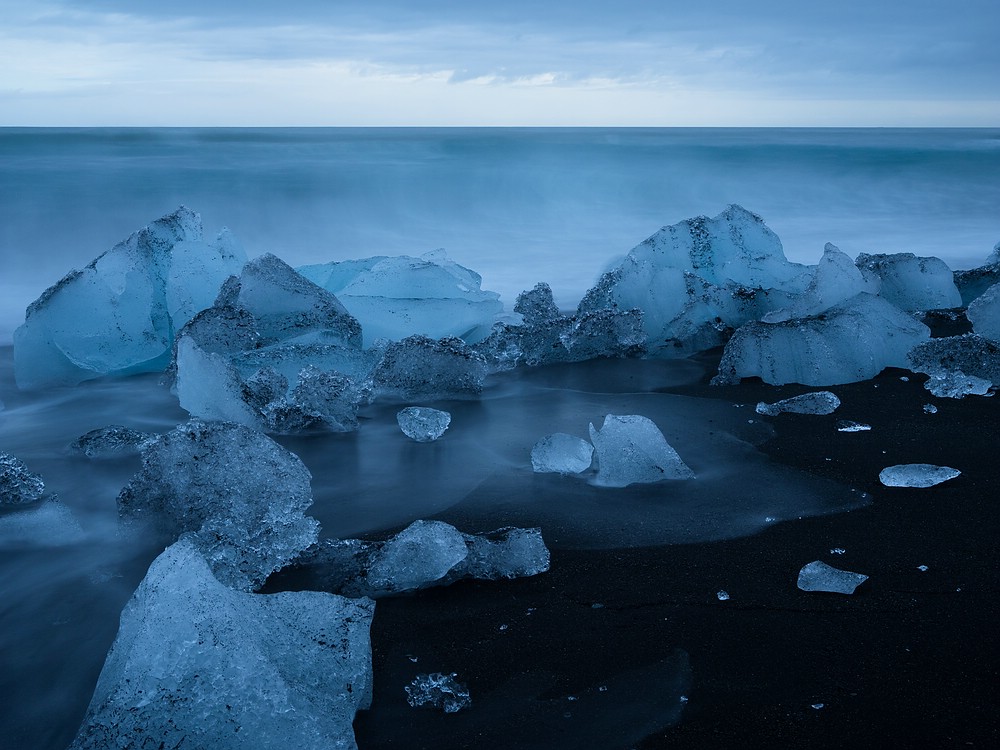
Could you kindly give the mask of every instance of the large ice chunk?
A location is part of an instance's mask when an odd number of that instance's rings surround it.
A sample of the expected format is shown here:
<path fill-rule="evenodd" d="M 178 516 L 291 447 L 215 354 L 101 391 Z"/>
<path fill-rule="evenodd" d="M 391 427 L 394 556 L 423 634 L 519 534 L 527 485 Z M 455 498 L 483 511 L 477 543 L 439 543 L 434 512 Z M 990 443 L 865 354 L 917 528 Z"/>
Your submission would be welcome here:
<path fill-rule="evenodd" d="M 820 415 L 832 414 L 840 405 L 840 399 L 834 394 L 828 391 L 819 391 L 804 394 L 772 403 L 761 402 L 756 405 L 756 413 L 769 416 L 775 416 L 782 413 L 790 413 Z"/>
<path fill-rule="evenodd" d="M 159 555 L 122 613 L 119 631 L 108 655 L 82 725 L 71 747 L 75 750 L 117 748 L 190 748 L 284 750 L 322 750 L 356 748 L 352 724 L 357 709 L 369 707 L 372 680 L 370 630 L 375 603 L 365 599 L 349 599 L 317 591 L 259 595 L 236 592 L 217 581 L 194 544 L 184 538 Z"/>
<path fill-rule="evenodd" d="M 478 341 L 489 333 L 494 317 L 504 309 L 497 293 L 481 289 L 481 275 L 450 260 L 442 249 L 417 258 L 405 256 L 373 258 L 306 266 L 297 269 L 302 275 L 336 295 L 348 310 L 361 322 L 367 347 L 380 338 L 399 340 L 418 333 L 432 338 L 459 337 L 468 342 Z"/>
<path fill-rule="evenodd" d="M 819 592 L 838 593 L 850 595 L 854 593 L 858 586 L 868 579 L 867 575 L 841 570 L 820 561 L 815 561 L 805 565 L 799 572 L 797 584 L 799 589 L 810 592 Z"/>
<path fill-rule="evenodd" d="M 458 337 L 444 338 L 436 341 L 421 335 L 414 335 L 388 345 L 381 360 L 372 374 L 374 392 L 378 394 L 407 400 L 430 400 L 442 398 L 477 396 L 481 393 L 487 372 L 486 359 Z"/>
<path fill-rule="evenodd" d="M 312 503 L 310 473 L 298 458 L 266 436 L 244 426 L 231 423 L 192 420 L 159 437 L 142 451 L 143 466 L 118 496 L 120 515 L 130 521 L 146 521 L 170 539 L 188 531 L 221 582 L 236 588 L 250 590 L 260 585 L 271 572 L 281 567 L 317 539 L 319 523 L 303 513 Z"/>
<path fill-rule="evenodd" d="M 448 412 L 426 407 L 406 407 L 397 413 L 397 422 L 402 432 L 408 437 L 417 442 L 431 442 L 440 438 L 450 425 L 451 417 Z"/>
<path fill-rule="evenodd" d="M 955 284 L 953 272 L 943 261 L 935 257 L 918 257 L 911 253 L 885 254 L 862 254 L 856 258 L 857 266 L 869 277 L 878 277 L 881 282 L 880 296 L 903 310 L 910 311 L 954 308 L 962 306 L 961 296 Z"/>
<path fill-rule="evenodd" d="M 924 488 L 936 485 L 959 476 L 961 472 L 950 467 L 919 463 L 917 464 L 904 464 L 887 467 L 880 472 L 879 476 L 880 482 L 884 485 L 892 487 L 901 487 Z"/>
<path fill-rule="evenodd" d="M 976 334 L 963 334 L 965 335 L 932 339 L 917 346 L 908 355 L 909 367 L 915 371 L 926 373 L 934 377 L 945 377 L 950 373 L 959 373 L 989 381 L 995 386 L 1000 385 L 1000 343 Z"/>
<path fill-rule="evenodd" d="M 622 416 L 610 414 L 605 417 L 602 427 L 599 431 L 591 423 L 589 427 L 591 441 L 595 449 L 598 471 L 594 484 L 611 487 L 623 487 L 631 484 L 694 478 L 694 474 L 667 441 L 657 426 L 649 419 L 640 415 L 630 415 Z"/>
<path fill-rule="evenodd" d="M 0 452 L 0 505 L 20 505 L 32 503 L 40 499 L 44 494 L 44 483 L 41 477 L 28 470 L 27 466 L 18 458 L 8 453 Z"/>
<path fill-rule="evenodd" d="M 976 299 L 969 304 L 966 314 L 973 327 L 975 333 L 1000 343 L 1000 283 L 992 286 Z"/>
<path fill-rule="evenodd" d="M 578 437 L 564 433 L 556 433 L 544 437 L 535 444 L 531 451 L 531 460 L 534 473 L 545 473 L 578 474 L 590 468 L 593 459 L 594 447 L 588 442 Z"/>
<path fill-rule="evenodd" d="M 751 322 L 738 329 L 726 346 L 714 384 L 736 384 L 742 378 L 756 376 L 773 385 L 796 383 L 813 386 L 833 385 L 868 380 L 886 367 L 907 367 L 907 355 L 913 347 L 930 337 L 929 328 L 884 300 L 866 293 L 861 293 L 817 316 L 775 323 Z"/>
<path fill-rule="evenodd" d="M 25 323 L 14 332 L 15 376 L 20 388 L 36 388 L 62 384 L 71 385 L 95 377 L 163 370 L 169 362 L 174 333 L 198 311 L 211 305 L 223 281 L 243 265 L 246 254 L 225 230 L 213 243 L 203 241 L 200 215 L 183 207 L 130 236 L 80 271 L 72 271 L 27 307 Z"/>

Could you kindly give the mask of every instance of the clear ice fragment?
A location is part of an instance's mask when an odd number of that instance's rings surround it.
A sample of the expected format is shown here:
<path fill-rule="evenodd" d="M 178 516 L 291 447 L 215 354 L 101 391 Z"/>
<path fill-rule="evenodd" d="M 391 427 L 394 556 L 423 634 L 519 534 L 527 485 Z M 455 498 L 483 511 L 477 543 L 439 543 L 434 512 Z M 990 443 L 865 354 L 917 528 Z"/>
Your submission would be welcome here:
<path fill-rule="evenodd" d="M 840 399 L 834 394 L 828 391 L 818 391 L 804 394 L 769 404 L 764 402 L 757 403 L 756 412 L 763 415 L 774 416 L 783 413 L 791 413 L 817 415 L 825 415 L 830 414 L 840 406 Z"/>
<path fill-rule="evenodd" d="M 839 420 L 837 423 L 837 432 L 853 432 L 870 431 L 871 427 L 870 425 L 849 420 Z"/>
<path fill-rule="evenodd" d="M 556 433 L 542 438 L 531 449 L 531 460 L 534 473 L 578 474 L 590 468 L 593 458 L 594 446 L 581 438 L 564 433 Z"/>
<path fill-rule="evenodd" d="M 447 713 L 453 713 L 472 705 L 468 687 L 456 680 L 457 674 L 432 673 L 419 675 L 405 688 L 409 705 L 413 707 L 427 706 L 441 710 Z"/>
<path fill-rule="evenodd" d="M 990 380 L 965 374 L 959 370 L 953 371 L 939 370 L 929 376 L 928 380 L 924 382 L 924 387 L 934 395 L 943 398 L 952 398 L 961 399 L 968 395 L 988 395 L 993 384 Z"/>
<path fill-rule="evenodd" d="M 917 464 L 904 464 L 887 467 L 880 472 L 879 479 L 883 485 L 893 487 L 901 487 L 924 488 L 936 485 L 959 476 L 961 472 L 950 467 L 919 463 Z"/>
<path fill-rule="evenodd" d="M 111 425 L 106 427 L 93 430 L 82 436 L 72 443 L 71 448 L 89 458 L 112 458 L 137 455 L 146 444 L 155 439 L 155 435 L 139 431 L 120 425 Z"/>
<path fill-rule="evenodd" d="M 398 425 L 405 435 L 416 442 L 430 442 L 439 439 L 447 429 L 452 418 L 448 412 L 427 407 L 418 407 L 414 406 L 401 409 L 396 416 Z"/>
<path fill-rule="evenodd" d="M 657 426 L 649 419 L 640 415 L 629 415 L 623 416 L 608 414 L 605 418 L 602 428 L 598 431 L 591 422 L 589 429 L 597 460 L 598 473 L 593 482 L 598 485 L 612 487 L 623 487 L 635 483 L 643 483 L 694 478 L 694 474 L 667 441 Z"/>
<path fill-rule="evenodd" d="M 810 592 L 825 592 L 852 595 L 859 585 L 868 579 L 867 575 L 841 570 L 828 565 L 820 561 L 815 561 L 805 565 L 799 572 L 797 584 L 799 589 Z"/>

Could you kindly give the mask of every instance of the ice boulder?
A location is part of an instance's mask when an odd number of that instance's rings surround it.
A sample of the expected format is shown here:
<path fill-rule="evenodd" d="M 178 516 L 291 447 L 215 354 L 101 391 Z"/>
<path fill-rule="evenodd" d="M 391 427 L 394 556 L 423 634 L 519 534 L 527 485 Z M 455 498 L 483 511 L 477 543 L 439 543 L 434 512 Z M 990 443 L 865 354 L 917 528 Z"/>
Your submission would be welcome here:
<path fill-rule="evenodd" d="M 117 496 L 120 515 L 129 522 L 145 521 L 169 540 L 189 531 L 192 540 L 207 559 L 216 577 L 230 587 L 247 590 L 256 588 L 272 573 L 317 540 L 319 523 L 303 513 L 312 504 L 311 475 L 299 458 L 262 434 L 238 424 L 192 420 L 163 435 L 142 450 L 142 468 Z"/>
<path fill-rule="evenodd" d="M 973 327 L 973 331 L 979 335 L 1000 343 L 1000 282 L 989 288 L 980 296 L 969 304 L 966 314 Z"/>
<path fill-rule="evenodd" d="M 471 705 L 471 700 L 468 687 L 457 680 L 457 673 L 445 674 L 441 673 L 419 674 L 405 689 L 408 704 L 413 707 L 428 706 L 442 711 L 446 713 L 454 713 Z"/>
<path fill-rule="evenodd" d="M 950 467 L 919 463 L 917 464 L 906 464 L 891 466 L 882 470 L 879 475 L 880 482 L 885 486 L 896 487 L 927 488 L 960 476 L 961 472 Z"/>
<path fill-rule="evenodd" d="M 150 442 L 156 439 L 155 435 L 139 431 L 120 425 L 111 425 L 106 427 L 95 429 L 80 437 L 70 445 L 71 449 L 89 458 L 115 458 L 139 454 L 142 448 Z"/>
<path fill-rule="evenodd" d="M 195 545 L 183 538 L 157 557 L 122 613 L 118 633 L 108 655 L 72 750 L 119 748 L 211 748 L 215 750 L 258 749 L 262 750 L 356 748 L 352 724 L 357 710 L 369 707 L 372 681 L 370 629 L 375 603 L 365 599 L 349 599 L 321 592 L 294 592 L 260 595 L 237 592 L 218 582 Z"/>
<path fill-rule="evenodd" d="M 961 294 L 955 284 L 953 272 L 943 261 L 935 257 L 918 257 L 911 253 L 885 254 L 862 254 L 856 258 L 856 264 L 868 278 L 876 277 L 881 281 L 880 296 L 903 310 L 914 311 L 954 308 L 962 306 Z"/>
<path fill-rule="evenodd" d="M 459 338 L 453 337 L 434 340 L 422 335 L 415 335 L 387 345 L 381 360 L 372 373 L 373 390 L 378 395 L 408 400 L 428 400 L 447 398 L 477 396 L 481 393 L 487 372 L 487 366 L 485 358 Z"/>
<path fill-rule="evenodd" d="M 174 333 L 200 310 L 211 305 L 223 281 L 243 265 L 246 254 L 226 230 L 211 242 L 204 242 L 200 215 L 183 207 L 148 225 L 91 262 L 84 270 L 70 272 L 28 307 L 24 324 L 14 332 L 15 377 L 20 388 L 39 388 L 54 385 L 71 385 L 97 377 L 163 370 L 169 362 Z"/>
<path fill-rule="evenodd" d="M 818 592 L 837 593 L 850 595 L 854 593 L 858 586 L 868 579 L 867 575 L 841 570 L 828 565 L 820 561 L 815 561 L 805 565 L 799 572 L 797 584 L 799 589 L 808 592 Z"/>
<path fill-rule="evenodd" d="M 833 385 L 861 381 L 873 377 L 886 367 L 908 367 L 907 355 L 913 347 L 930 338 L 929 328 L 884 300 L 866 293 L 861 293 L 819 315 L 776 323 L 752 322 L 740 327 L 726 345 L 717 376 L 711 381 L 716 384 L 736 384 L 742 378 L 755 376 L 772 385 L 795 383 L 813 386 Z"/>
<path fill-rule="evenodd" d="M 11 505 L 22 505 L 37 502 L 44 494 L 44 483 L 41 477 L 28 470 L 27 466 L 19 458 L 4 452 L 0 452 L 0 506 Z"/>
<path fill-rule="evenodd" d="M 840 405 L 840 399 L 834 394 L 828 391 L 819 391 L 804 394 L 770 404 L 763 402 L 758 403 L 756 407 L 756 413 L 773 417 L 783 413 L 790 413 L 820 415 L 832 414 Z"/>
<path fill-rule="evenodd" d="M 578 437 L 564 433 L 557 433 L 543 437 L 531 449 L 531 460 L 534 473 L 580 474 L 590 468 L 593 459 L 594 447 L 588 442 Z"/>
<path fill-rule="evenodd" d="M 494 319 L 504 309 L 497 293 L 481 289 L 481 275 L 450 260 L 442 249 L 419 257 L 380 257 L 300 267 L 298 271 L 304 276 L 335 295 L 362 324 L 366 347 L 380 338 L 396 341 L 418 333 L 432 338 L 457 337 L 471 343 L 488 335 Z"/>
<path fill-rule="evenodd" d="M 610 414 L 605 417 L 602 427 L 599 431 L 591 423 L 589 427 L 591 442 L 595 449 L 598 471 L 593 484 L 610 487 L 623 487 L 635 483 L 649 483 L 664 480 L 680 480 L 694 478 L 694 474 L 667 441 L 657 426 L 648 418 L 638 415 L 621 416 Z"/>
<path fill-rule="evenodd" d="M 397 422 L 402 432 L 411 439 L 417 442 L 431 442 L 440 438 L 450 425 L 451 417 L 448 412 L 426 407 L 406 407 L 397 413 Z"/>
<path fill-rule="evenodd" d="M 991 382 L 995 386 L 1000 386 L 1000 343 L 976 334 L 963 334 L 965 335 L 932 339 L 917 346 L 908 355 L 909 367 L 914 371 L 928 374 L 934 377 L 945 377 L 950 373 L 959 373 Z"/>

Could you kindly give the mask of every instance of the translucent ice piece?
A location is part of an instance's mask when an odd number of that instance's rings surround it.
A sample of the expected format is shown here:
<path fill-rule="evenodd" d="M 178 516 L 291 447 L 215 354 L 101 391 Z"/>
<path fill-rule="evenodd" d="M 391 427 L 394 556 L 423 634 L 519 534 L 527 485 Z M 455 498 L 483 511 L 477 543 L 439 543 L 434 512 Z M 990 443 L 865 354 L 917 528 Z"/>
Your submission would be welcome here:
<path fill-rule="evenodd" d="M 408 437 L 417 442 L 430 442 L 439 439 L 447 429 L 452 418 L 448 412 L 426 407 L 406 407 L 398 412 L 396 416 L 401 431 Z"/>
<path fill-rule="evenodd" d="M 994 341 L 1000 342 L 1000 282 L 990 287 L 979 297 L 969 304 L 966 314 L 973 325 L 973 332 Z"/>
<path fill-rule="evenodd" d="M 850 595 L 854 593 L 857 587 L 868 579 L 867 575 L 841 570 L 828 565 L 820 561 L 815 561 L 805 565 L 799 572 L 797 584 L 802 591 L 838 593 Z"/>
<path fill-rule="evenodd" d="M 453 526 L 439 521 L 416 521 L 398 534 L 388 540 L 374 559 L 367 573 L 367 582 L 374 590 L 403 591 L 417 588 L 446 576 L 450 570 L 466 558 L 468 551 L 463 535 Z"/>
<path fill-rule="evenodd" d="M 950 467 L 927 464 L 902 464 L 888 467 L 882 470 L 878 476 L 883 485 L 895 487 L 927 488 L 960 476 L 961 472 Z"/>
<path fill-rule="evenodd" d="M 408 703 L 413 707 L 417 707 L 426 705 L 443 711 L 447 713 L 453 713 L 472 705 L 468 687 L 456 680 L 457 674 L 432 673 L 419 675 L 405 688 Z"/>
<path fill-rule="evenodd" d="M 991 381 L 978 377 L 966 375 L 960 371 L 938 371 L 931 375 L 923 386 L 935 396 L 960 399 L 967 395 L 987 395 L 992 387 Z"/>
<path fill-rule="evenodd" d="M 44 494 L 44 482 L 40 476 L 29 471 L 26 465 L 19 458 L 4 452 L 0 452 L 0 506 L 11 505 L 22 505 L 37 502 Z"/>
<path fill-rule="evenodd" d="M 840 399 L 834 394 L 828 391 L 818 391 L 804 394 L 770 404 L 763 402 L 757 403 L 756 412 L 763 415 L 775 416 L 781 413 L 790 413 L 820 415 L 832 414 L 840 405 Z"/>
<path fill-rule="evenodd" d="M 146 444 L 155 439 L 155 435 L 138 431 L 121 425 L 111 425 L 106 427 L 93 430 L 80 437 L 71 445 L 72 449 L 81 453 L 89 458 L 110 458 L 137 455 Z"/>
<path fill-rule="evenodd" d="M 286 750 L 320 750 L 356 748 L 352 724 L 357 709 L 369 707 L 371 689 L 370 628 L 375 603 L 365 599 L 349 599 L 321 592 L 290 592 L 261 596 L 233 591 L 217 581 L 195 546 L 185 538 L 168 548 L 155 561 L 122 613 L 119 631 L 107 657 L 85 717 L 71 748 L 75 750 L 135 747 Z"/>
<path fill-rule="evenodd" d="M 556 433 L 547 436 L 538 441 L 533 447 L 531 453 L 532 466 L 534 471 L 540 473 L 551 473 L 573 474 L 580 473 L 590 468 L 595 448 L 588 442 L 578 437 L 564 433 Z"/>
<path fill-rule="evenodd" d="M 605 418 L 602 428 L 598 431 L 591 422 L 589 428 L 591 441 L 595 448 L 598 472 L 594 484 L 612 487 L 624 487 L 631 484 L 694 478 L 694 474 L 669 444 L 655 424 L 647 418 L 639 415 L 620 416 L 609 414 Z"/>
<path fill-rule="evenodd" d="M 857 266 L 870 277 L 875 276 L 881 280 L 880 296 L 903 310 L 910 311 L 954 308 L 962 306 L 961 296 L 954 282 L 954 274 L 943 261 L 935 257 L 918 257 L 911 253 L 885 254 L 862 254 L 856 258 Z"/>
<path fill-rule="evenodd" d="M 837 423 L 837 432 L 852 432 L 871 431 L 871 425 L 848 420 L 839 420 Z"/>

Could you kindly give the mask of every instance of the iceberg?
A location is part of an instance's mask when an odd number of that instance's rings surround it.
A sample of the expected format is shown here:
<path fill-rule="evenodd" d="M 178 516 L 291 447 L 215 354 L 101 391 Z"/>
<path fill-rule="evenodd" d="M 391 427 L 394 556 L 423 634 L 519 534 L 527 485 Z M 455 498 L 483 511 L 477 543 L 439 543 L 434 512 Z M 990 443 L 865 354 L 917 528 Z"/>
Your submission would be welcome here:
<path fill-rule="evenodd" d="M 833 385 L 861 381 L 873 377 L 886 367 L 908 367 L 907 355 L 913 347 L 928 339 L 931 333 L 926 326 L 884 300 L 866 293 L 861 293 L 817 316 L 774 323 L 752 322 L 740 327 L 726 345 L 714 384 L 737 384 L 742 378 L 755 376 L 772 385 L 796 383 L 812 386 Z"/>
<path fill-rule="evenodd" d="M 840 399 L 834 394 L 828 391 L 818 391 L 804 394 L 770 404 L 763 402 L 757 403 L 756 412 L 763 415 L 774 416 L 783 413 L 790 413 L 820 415 L 832 414 L 840 405 Z"/>
<path fill-rule="evenodd" d="M 450 425 L 451 417 L 448 412 L 426 407 L 407 407 L 397 412 L 397 422 L 402 432 L 411 439 L 417 442 L 431 442 L 440 438 Z"/>
<path fill-rule="evenodd" d="M 261 596 L 235 591 L 218 582 L 191 540 L 181 539 L 157 557 L 122 613 L 118 633 L 108 655 L 72 750 L 102 750 L 113 747 L 206 748 L 221 750 L 254 747 L 262 750 L 356 748 L 352 724 L 356 712 L 370 704 L 372 674 L 370 632 L 375 603 L 365 599 L 348 599 L 321 592 L 292 592 Z"/>
<path fill-rule="evenodd" d="M 225 229 L 214 242 L 204 242 L 200 216 L 184 206 L 176 211 L 148 225 L 91 262 L 82 271 L 72 271 L 45 292 L 27 308 L 24 324 L 14 332 L 15 376 L 19 387 L 26 389 L 73 384 L 107 375 L 122 375 L 163 370 L 169 362 L 174 333 L 201 309 L 210 306 L 222 283 L 245 263 L 245 253 Z"/>
<path fill-rule="evenodd" d="M 856 264 L 868 278 L 878 278 L 880 282 L 880 296 L 904 311 L 919 311 L 962 307 L 961 293 L 955 284 L 954 273 L 943 261 L 935 257 L 918 257 L 911 253 L 885 254 L 862 254 L 856 258 Z"/>
<path fill-rule="evenodd" d="M 44 494 L 44 483 L 41 477 L 28 470 L 27 466 L 18 458 L 5 452 L 0 452 L 0 506 L 17 505 L 23 505 L 33 503 L 41 499 Z"/>
<path fill-rule="evenodd" d="M 854 593 L 858 586 L 868 579 L 867 575 L 841 570 L 828 565 L 820 561 L 815 561 L 805 565 L 799 572 L 797 584 L 799 589 L 808 592 L 818 592 L 837 593 L 850 595 Z"/>
<path fill-rule="evenodd" d="M 599 431 L 590 423 L 589 428 L 591 442 L 594 446 L 598 472 L 592 483 L 602 486 L 613 487 L 624 487 L 634 483 L 649 483 L 664 480 L 680 480 L 694 478 L 694 474 L 666 440 L 657 426 L 649 419 L 640 415 L 630 415 L 622 416 L 610 414 L 605 417 L 602 427 Z"/>
<path fill-rule="evenodd" d="M 981 295 L 969 304 L 966 313 L 967 317 L 972 324 L 974 333 L 1000 343 L 1000 283 L 992 286 Z"/>
<path fill-rule="evenodd" d="M 390 344 L 385 348 L 383 356 L 372 374 L 372 387 L 375 394 L 403 400 L 428 400 L 477 396 L 481 393 L 487 370 L 486 359 L 461 339 L 453 337 L 434 340 L 422 335 L 415 335 Z"/>
<path fill-rule="evenodd" d="M 564 433 L 557 433 L 543 437 L 531 449 L 531 460 L 534 473 L 580 474 L 590 468 L 593 459 L 594 447 L 588 442 L 578 437 Z"/>
<path fill-rule="evenodd" d="M 433 338 L 457 337 L 471 343 L 487 336 L 495 318 L 504 309 L 497 293 L 481 289 L 481 275 L 450 260 L 442 249 L 416 258 L 407 256 L 391 257 L 380 256 L 365 259 L 304 266 L 297 269 L 303 276 L 335 295 L 362 325 L 366 347 L 381 338 L 395 341 L 418 334 Z"/>
<path fill-rule="evenodd" d="M 407 701 L 411 707 L 429 706 L 441 710 L 446 713 L 454 713 L 471 705 L 470 693 L 467 686 L 457 681 L 457 674 L 430 673 L 418 675 L 411 683 L 404 688 L 407 694 Z"/>
<path fill-rule="evenodd" d="M 159 437 L 142 450 L 142 468 L 118 495 L 119 514 L 130 523 L 145 521 L 170 540 L 186 532 L 211 565 L 214 575 L 224 584 L 242 590 L 254 590 L 272 573 L 317 540 L 319 523 L 303 513 L 312 504 L 311 475 L 299 458 L 262 434 L 238 424 L 192 420 Z"/>
<path fill-rule="evenodd" d="M 114 458 L 138 455 L 147 444 L 156 439 L 155 435 L 139 431 L 120 425 L 111 425 L 106 427 L 95 429 L 78 438 L 70 446 L 73 451 L 81 453 L 88 458 Z"/>
<path fill-rule="evenodd" d="M 931 487 L 959 476 L 961 472 L 950 467 L 916 463 L 891 466 L 882 470 L 879 475 L 880 482 L 885 486 L 894 487 L 901 487 L 922 488 Z"/>

